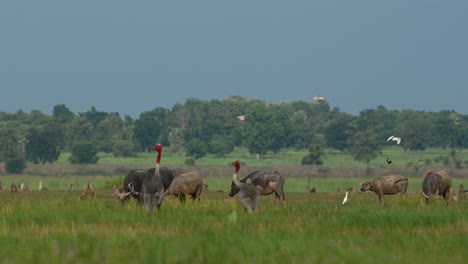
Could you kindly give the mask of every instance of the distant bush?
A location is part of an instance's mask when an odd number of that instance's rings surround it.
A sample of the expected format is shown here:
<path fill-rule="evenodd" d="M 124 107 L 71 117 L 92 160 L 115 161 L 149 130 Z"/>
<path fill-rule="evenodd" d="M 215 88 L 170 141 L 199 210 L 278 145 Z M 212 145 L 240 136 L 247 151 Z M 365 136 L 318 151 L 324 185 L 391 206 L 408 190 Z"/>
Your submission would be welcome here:
<path fill-rule="evenodd" d="M 137 150 L 134 143 L 129 140 L 118 140 L 114 142 L 112 153 L 113 152 L 114 157 L 136 157 L 137 155 Z"/>
<path fill-rule="evenodd" d="M 22 173 L 26 167 L 26 162 L 22 159 L 11 159 L 6 162 L 6 164 L 5 168 L 8 173 L 12 173 L 17 174 Z"/>
<path fill-rule="evenodd" d="M 71 149 L 71 153 L 72 155 L 68 159 L 70 163 L 75 164 L 93 164 L 97 163 L 98 159 L 97 154 L 97 149 L 94 144 L 93 144 L 89 142 L 78 142 L 73 145 Z"/>
<path fill-rule="evenodd" d="M 196 164 L 196 160 L 192 158 L 189 158 L 185 160 L 184 164 L 188 166 L 195 166 Z"/>

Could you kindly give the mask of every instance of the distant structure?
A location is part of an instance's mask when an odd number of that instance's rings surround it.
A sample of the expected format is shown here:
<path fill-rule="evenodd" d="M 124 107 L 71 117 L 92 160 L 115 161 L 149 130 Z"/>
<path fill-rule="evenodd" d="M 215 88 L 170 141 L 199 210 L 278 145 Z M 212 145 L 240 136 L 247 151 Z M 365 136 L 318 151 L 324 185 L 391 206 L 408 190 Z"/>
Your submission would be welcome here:
<path fill-rule="evenodd" d="M 392 141 L 396 142 L 398 145 L 401 143 L 401 137 L 391 136 L 387 139 L 387 142 Z"/>

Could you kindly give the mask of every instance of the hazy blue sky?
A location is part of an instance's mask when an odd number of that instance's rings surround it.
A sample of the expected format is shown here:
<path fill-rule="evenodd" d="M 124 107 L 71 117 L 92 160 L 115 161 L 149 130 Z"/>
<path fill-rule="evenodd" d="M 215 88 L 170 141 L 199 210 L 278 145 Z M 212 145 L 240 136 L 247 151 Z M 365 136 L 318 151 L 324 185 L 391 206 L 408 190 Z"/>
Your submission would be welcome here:
<path fill-rule="evenodd" d="M 66 104 L 73 112 L 84 112 L 95 106 L 98 110 L 136 117 L 141 113 L 161 106 L 170 109 L 176 103 L 184 103 L 189 96 L 201 99 L 224 99 L 234 95 L 255 99 L 261 99 L 271 103 L 311 100 L 317 95 L 324 96 L 332 106 L 352 114 L 382 105 L 390 109 L 408 109 L 432 111 L 447 109 L 468 115 L 468 0 L 370 0 L 242 1 L 238 0 L 184 1 L 55 0 L 1 0 L 0 8 L 0 111 L 15 112 L 20 109 L 28 112 L 34 108 L 50 115 L 55 104 Z"/>

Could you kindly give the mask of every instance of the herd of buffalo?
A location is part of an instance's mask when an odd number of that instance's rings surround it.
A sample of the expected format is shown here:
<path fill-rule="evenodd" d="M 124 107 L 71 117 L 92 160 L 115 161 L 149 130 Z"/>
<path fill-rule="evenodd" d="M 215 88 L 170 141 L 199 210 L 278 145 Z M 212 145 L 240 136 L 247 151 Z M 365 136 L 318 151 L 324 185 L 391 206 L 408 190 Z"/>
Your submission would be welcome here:
<path fill-rule="evenodd" d="M 149 213 L 160 208 L 164 196 L 175 197 L 181 201 L 185 201 L 186 197 L 190 195 L 193 200 L 199 201 L 202 192 L 207 186 L 198 172 L 193 171 L 178 173 L 171 169 L 164 167 L 160 167 L 160 163 L 162 151 L 162 146 L 158 144 L 154 147 L 157 152 L 156 167 L 146 170 L 133 170 L 129 171 L 120 187 L 113 187 L 113 193 L 122 204 L 133 197 L 139 205 L 144 205 Z M 240 202 L 248 213 L 258 213 L 259 195 L 266 195 L 275 194 L 275 200 L 285 202 L 285 197 L 283 189 L 284 183 L 284 177 L 277 171 L 254 171 L 239 181 L 238 176 L 241 162 L 237 160 L 232 163 L 234 167 L 231 189 L 229 196 L 233 196 L 239 193 Z M 390 195 L 401 193 L 404 200 L 408 183 L 408 178 L 400 175 L 390 175 L 376 178 L 372 181 L 366 181 L 361 184 L 361 192 L 371 191 L 377 194 L 382 206 L 384 195 Z M 451 197 L 457 198 L 452 189 L 451 178 L 446 172 L 441 170 L 428 172 L 425 176 L 422 185 L 422 194 L 428 204 L 431 195 L 438 195 L 443 197 L 448 206 Z M 468 191 L 463 189 L 463 185 L 460 185 L 458 196 Z"/>

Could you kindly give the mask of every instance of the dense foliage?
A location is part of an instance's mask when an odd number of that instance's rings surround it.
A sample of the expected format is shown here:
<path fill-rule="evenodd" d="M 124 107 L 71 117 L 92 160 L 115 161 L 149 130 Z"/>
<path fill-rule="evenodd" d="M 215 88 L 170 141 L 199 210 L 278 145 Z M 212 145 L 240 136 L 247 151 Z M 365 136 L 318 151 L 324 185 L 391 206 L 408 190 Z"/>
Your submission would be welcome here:
<path fill-rule="evenodd" d="M 468 140 L 465 136 L 468 132 L 468 115 L 463 115 L 450 110 L 435 112 L 404 110 L 389 110 L 382 106 L 372 109 L 366 109 L 355 115 L 341 112 L 338 108 L 331 108 L 327 101 L 297 101 L 289 103 L 271 104 L 261 101 L 234 96 L 223 100 L 202 100 L 190 97 L 184 104 L 177 103 L 170 110 L 160 107 L 141 113 L 138 118 L 99 111 L 94 107 L 83 113 L 73 113 L 64 105 L 55 105 L 51 117 L 36 110 L 26 113 L 20 110 L 15 113 L 0 112 L 0 162 L 21 158 L 36 163 L 55 162 L 62 151 L 75 151 L 73 162 L 95 162 L 94 152 L 112 153 L 117 156 L 132 156 L 138 152 L 151 150 L 155 142 L 159 142 L 169 147 L 172 152 L 183 152 L 190 158 L 196 159 L 208 154 L 224 156 L 238 146 L 246 147 L 250 153 L 262 155 L 271 152 L 275 153 L 284 148 L 303 149 L 311 149 L 311 154 L 306 158 L 305 163 L 320 164 L 320 154 L 313 153 L 317 147 L 313 142 L 315 138 L 324 138 L 324 143 L 317 149 L 332 148 L 345 152 L 352 153 L 355 159 L 367 163 L 376 157 L 384 146 L 396 143 L 387 141 L 388 136 L 395 135 L 402 138 L 401 147 L 412 151 L 423 150 L 429 147 L 440 147 L 453 149 L 468 148 Z M 92 148 L 89 153 L 83 153 L 83 142 L 87 142 Z M 88 157 L 79 158 L 80 154 Z"/>

